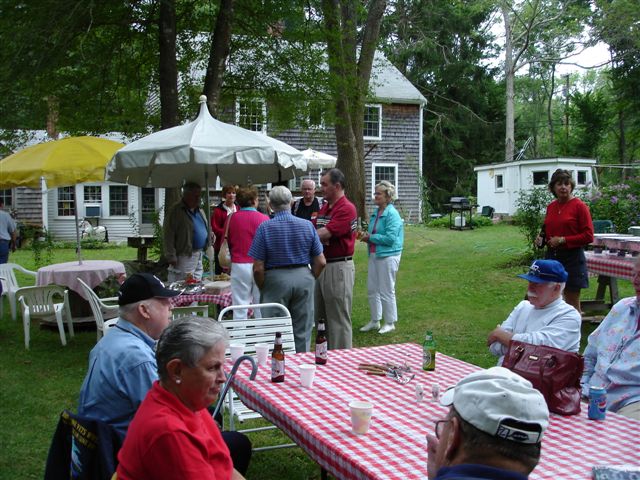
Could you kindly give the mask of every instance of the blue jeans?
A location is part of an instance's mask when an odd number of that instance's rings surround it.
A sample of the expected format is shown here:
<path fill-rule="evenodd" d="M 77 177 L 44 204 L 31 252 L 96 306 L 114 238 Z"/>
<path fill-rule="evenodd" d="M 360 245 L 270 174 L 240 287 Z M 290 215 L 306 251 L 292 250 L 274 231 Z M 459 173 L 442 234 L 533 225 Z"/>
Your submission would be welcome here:
<path fill-rule="evenodd" d="M 10 242 L 7 240 L 0 240 L 0 264 L 8 263 L 9 252 L 9 248 Z"/>

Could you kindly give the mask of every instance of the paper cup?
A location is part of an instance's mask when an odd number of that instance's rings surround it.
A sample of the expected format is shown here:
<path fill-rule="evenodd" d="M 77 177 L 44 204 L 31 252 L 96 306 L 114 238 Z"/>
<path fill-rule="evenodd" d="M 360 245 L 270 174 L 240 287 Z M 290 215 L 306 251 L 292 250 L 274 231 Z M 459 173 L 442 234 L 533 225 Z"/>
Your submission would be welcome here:
<path fill-rule="evenodd" d="M 229 349 L 230 347 L 231 360 L 234 362 L 241 356 L 244 354 L 244 350 L 245 348 L 244 344 L 235 343 L 231 343 Z"/>
<path fill-rule="evenodd" d="M 311 364 L 304 364 L 299 366 L 300 372 L 300 380 L 302 387 L 309 388 L 312 386 L 316 369 L 316 366 Z"/>
<path fill-rule="evenodd" d="M 351 401 L 349 405 L 351 416 L 352 430 L 354 434 L 361 435 L 366 434 L 369 428 L 373 410 L 373 404 L 366 401 Z"/>
<path fill-rule="evenodd" d="M 261 343 L 255 345 L 257 360 L 258 365 L 263 366 L 267 364 L 268 357 L 270 345 L 265 343 Z"/>

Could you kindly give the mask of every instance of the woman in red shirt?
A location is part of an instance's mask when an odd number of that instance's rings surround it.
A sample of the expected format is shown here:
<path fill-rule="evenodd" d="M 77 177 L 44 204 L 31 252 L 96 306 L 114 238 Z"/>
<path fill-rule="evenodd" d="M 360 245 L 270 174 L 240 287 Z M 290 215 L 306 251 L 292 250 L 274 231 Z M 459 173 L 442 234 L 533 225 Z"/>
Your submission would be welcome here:
<path fill-rule="evenodd" d="M 236 187 L 232 185 L 225 185 L 222 189 L 222 194 L 223 200 L 215 207 L 211 216 L 211 226 L 212 230 L 215 235 L 214 250 L 215 274 L 217 275 L 221 274 L 223 270 L 219 263 L 218 257 L 223 240 L 227 217 L 238 210 L 236 203 Z"/>
<path fill-rule="evenodd" d="M 579 199 L 573 196 L 575 184 L 570 172 L 559 168 L 554 172 L 548 185 L 549 189 L 556 199 L 548 205 L 544 222 L 544 229 L 547 249 L 545 258 L 554 259 L 562 263 L 568 274 L 568 278 L 563 295 L 566 302 L 581 312 L 580 303 L 580 290 L 588 287 L 588 275 L 584 247 L 593 241 L 593 226 L 590 212 L 586 204 Z M 540 247 L 545 239 L 540 236 L 535 241 Z"/>

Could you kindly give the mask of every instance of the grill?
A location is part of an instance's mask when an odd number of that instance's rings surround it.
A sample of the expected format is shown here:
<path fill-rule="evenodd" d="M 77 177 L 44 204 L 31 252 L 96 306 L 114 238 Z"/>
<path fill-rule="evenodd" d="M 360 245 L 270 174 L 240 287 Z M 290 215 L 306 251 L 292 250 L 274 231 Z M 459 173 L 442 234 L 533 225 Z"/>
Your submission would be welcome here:
<path fill-rule="evenodd" d="M 449 209 L 450 219 L 450 229 L 462 230 L 466 228 L 472 229 L 472 218 L 473 208 L 477 207 L 477 205 L 472 205 L 467 197 L 451 197 L 448 203 L 443 205 Z M 455 219 L 454 218 L 454 213 L 456 214 Z M 466 218 L 468 213 L 468 219 Z"/>

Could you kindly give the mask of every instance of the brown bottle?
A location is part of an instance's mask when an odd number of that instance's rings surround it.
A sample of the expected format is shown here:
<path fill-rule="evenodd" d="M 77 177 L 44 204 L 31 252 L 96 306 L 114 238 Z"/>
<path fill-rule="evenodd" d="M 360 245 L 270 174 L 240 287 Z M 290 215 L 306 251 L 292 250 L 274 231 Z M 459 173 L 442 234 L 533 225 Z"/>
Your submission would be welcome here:
<path fill-rule="evenodd" d="M 315 364 L 323 365 L 327 363 L 327 339 L 325 335 L 325 324 L 323 321 L 319 321 L 318 324 L 316 337 L 315 342 Z"/>
<path fill-rule="evenodd" d="M 274 348 L 272 352 L 271 369 L 271 381 L 275 383 L 285 382 L 285 354 L 282 347 L 282 343 L 281 332 L 276 332 L 275 337 L 275 341 Z"/>

